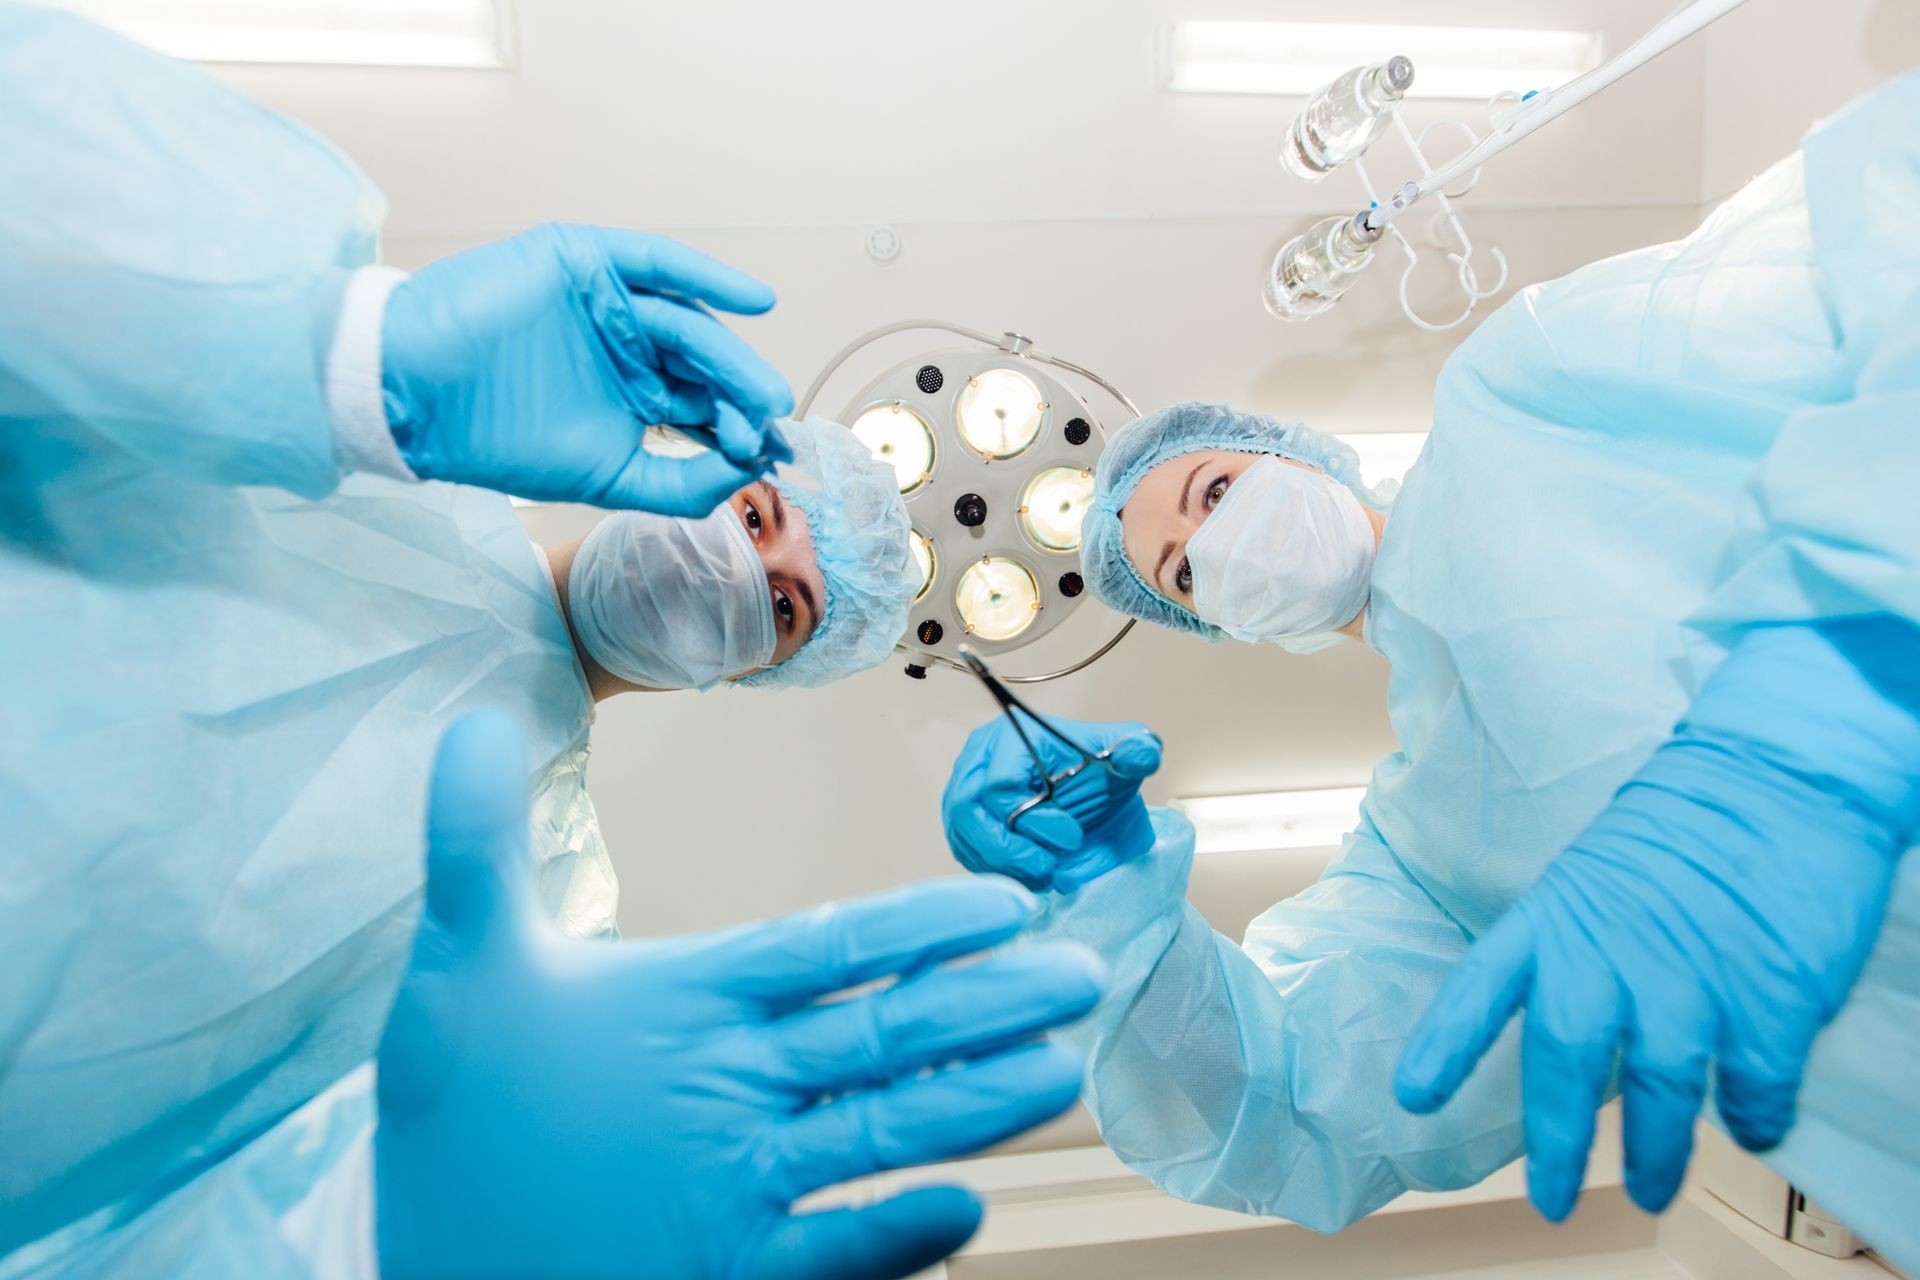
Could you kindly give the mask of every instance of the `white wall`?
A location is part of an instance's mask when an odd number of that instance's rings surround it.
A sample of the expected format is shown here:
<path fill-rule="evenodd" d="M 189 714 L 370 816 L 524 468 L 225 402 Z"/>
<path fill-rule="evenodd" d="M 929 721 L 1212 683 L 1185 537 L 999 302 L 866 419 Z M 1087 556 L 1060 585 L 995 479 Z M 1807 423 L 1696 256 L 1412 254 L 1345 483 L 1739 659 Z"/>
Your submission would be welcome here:
<path fill-rule="evenodd" d="M 1346 431 L 1421 429 L 1427 422 L 1433 376 L 1465 331 L 1433 337 L 1411 329 L 1392 306 L 1391 259 L 1335 313 L 1307 326 L 1277 325 L 1257 304 L 1258 275 L 1278 244 L 1316 214 L 1358 207 L 1359 190 L 1345 174 L 1314 188 L 1282 178 L 1273 154 L 1293 100 L 1168 96 L 1154 85 L 1157 32 L 1176 17 L 1327 17 L 1324 6 L 1293 0 L 980 0 L 971 4 L 907 5 L 891 0 L 522 0 L 522 68 L 511 74 L 239 68 L 222 74 L 336 139 L 387 190 L 389 258 L 408 266 L 546 218 L 596 220 L 664 230 L 766 277 L 782 292 L 780 309 L 739 327 L 799 387 L 853 335 L 892 319 L 934 315 L 991 330 L 1018 328 L 1047 348 L 1103 372 L 1145 406 L 1212 397 Z M 691 929 L 948 870 L 935 808 L 948 765 L 965 735 L 991 708 L 977 689 L 951 675 L 913 684 L 892 666 L 820 693 L 632 696 L 606 705 L 595 731 L 594 793 L 626 887 L 621 921 L 627 930 Z M 1688 230 L 1718 181 L 1757 164 L 1737 157 L 1727 93 L 1807 47 L 1858 81 L 1853 36 L 1819 32 L 1791 0 L 1754 0 L 1736 37 L 1687 45 L 1502 159 L 1465 207 L 1475 236 L 1507 250 L 1516 286 Z M 1087 674 L 1033 693 L 1036 705 L 1071 716 L 1145 719 L 1170 747 L 1154 797 L 1355 782 L 1389 746 L 1382 663 L 1353 648 L 1303 659 L 1142 631 Z M 1671 7 L 1670 0 L 1379 0 L 1367 20 L 1597 27 L 1615 49 Z M 1015 670 L 1046 666 L 1105 633 L 1092 607 Z M 884 267 L 864 256 L 860 233 L 877 220 L 900 227 L 905 251 Z M 561 539 L 583 528 L 584 512 L 542 509 L 527 516 L 537 535 Z M 1832 94 L 1798 89 L 1809 101 L 1779 109 L 1788 124 Z M 869 366 L 823 400 L 837 409 Z M 1840 0 L 1839 12 L 1908 6 Z"/>
<path fill-rule="evenodd" d="M 1801 0 L 1753 0 L 1706 31 L 1705 56 L 1702 198 L 1718 202 L 1793 148 L 1812 124 L 1887 78 L 1920 66 L 1920 5 L 1913 0 L 1827 0 L 1812 6 Z"/>

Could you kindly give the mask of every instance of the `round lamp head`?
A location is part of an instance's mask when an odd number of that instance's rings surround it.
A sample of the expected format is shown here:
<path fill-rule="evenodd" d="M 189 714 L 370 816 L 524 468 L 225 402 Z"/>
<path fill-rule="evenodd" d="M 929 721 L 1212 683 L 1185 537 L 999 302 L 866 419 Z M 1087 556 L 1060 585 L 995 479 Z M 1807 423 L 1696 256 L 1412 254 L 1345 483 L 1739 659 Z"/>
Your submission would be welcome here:
<path fill-rule="evenodd" d="M 986 555 L 962 570 L 954 592 L 954 609 L 966 633 L 986 641 L 1003 642 L 1017 638 L 1032 625 L 1041 608 L 1040 588 L 1031 571 L 1017 560 Z"/>
<path fill-rule="evenodd" d="M 936 457 L 934 432 L 923 417 L 896 401 L 893 405 L 870 407 L 852 422 L 852 431 L 878 458 L 891 464 L 898 476 L 902 494 L 909 494 L 921 487 L 932 474 Z"/>
<path fill-rule="evenodd" d="M 986 369 L 969 379 L 959 393 L 954 411 L 960 436 L 978 454 L 993 461 L 1017 457 L 1032 445 L 1044 425 L 1050 407 L 1040 388 L 1025 374 L 1007 368 Z"/>
<path fill-rule="evenodd" d="M 990 347 L 918 355 L 870 382 L 840 419 L 899 476 L 914 531 L 912 550 L 922 583 L 901 645 L 931 660 L 957 661 L 961 642 L 990 657 L 1031 644 L 1057 627 L 1084 598 L 1080 563 L 1081 525 L 1092 500 L 1094 467 L 1105 437 L 1086 401 L 1039 363 L 1011 350 Z"/>
<path fill-rule="evenodd" d="M 911 531 L 911 550 L 915 564 L 921 576 L 921 584 L 915 598 L 916 604 L 924 600 L 935 579 L 937 562 L 935 550 L 930 539 L 917 529 Z"/>
<path fill-rule="evenodd" d="M 1092 467 L 1052 467 L 1038 474 L 1027 486 L 1020 508 L 1021 524 L 1028 537 L 1047 551 L 1076 552 L 1081 544 L 1081 529 L 1094 497 L 1094 478 Z"/>

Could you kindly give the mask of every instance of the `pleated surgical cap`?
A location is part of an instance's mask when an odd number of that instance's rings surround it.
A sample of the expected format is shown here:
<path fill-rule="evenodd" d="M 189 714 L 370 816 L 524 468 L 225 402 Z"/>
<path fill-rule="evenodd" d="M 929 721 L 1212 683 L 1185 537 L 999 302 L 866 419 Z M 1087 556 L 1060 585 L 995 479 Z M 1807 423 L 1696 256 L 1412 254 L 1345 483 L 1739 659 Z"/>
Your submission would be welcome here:
<path fill-rule="evenodd" d="M 1366 505 L 1382 511 L 1390 505 L 1391 491 L 1377 492 L 1364 485 L 1356 452 L 1342 440 L 1296 422 L 1288 423 L 1218 404 L 1186 402 L 1135 419 L 1113 435 L 1096 466 L 1096 496 L 1083 525 L 1082 556 L 1088 585 L 1097 599 L 1126 615 L 1222 641 L 1224 634 L 1182 605 L 1159 593 L 1143 578 L 1126 553 L 1120 514 L 1142 478 L 1159 463 L 1190 453 L 1213 449 L 1278 456 L 1316 467 L 1349 488 Z"/>
<path fill-rule="evenodd" d="M 780 465 L 769 479 L 781 496 L 804 512 L 825 587 L 823 616 L 806 644 L 787 661 L 736 682 L 743 686 L 819 687 L 884 662 L 905 630 L 911 604 L 922 580 L 911 555 L 909 520 L 893 467 L 878 459 L 844 426 L 818 417 L 780 424 L 796 454 L 793 463 Z"/>

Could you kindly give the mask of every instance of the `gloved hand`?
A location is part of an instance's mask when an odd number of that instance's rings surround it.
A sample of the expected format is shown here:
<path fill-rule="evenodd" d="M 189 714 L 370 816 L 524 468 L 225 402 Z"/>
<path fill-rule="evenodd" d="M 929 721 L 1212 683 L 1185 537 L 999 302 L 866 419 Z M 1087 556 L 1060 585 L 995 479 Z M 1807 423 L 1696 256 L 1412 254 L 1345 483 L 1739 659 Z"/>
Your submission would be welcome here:
<path fill-rule="evenodd" d="M 816 1189 L 884 1169 L 967 1154 L 1062 1112 L 1078 1096 L 1083 1065 L 1073 1053 L 1031 1039 L 1090 1010 L 1105 980 L 1098 961 L 1078 947 L 1042 943 L 1008 950 L 963 967 L 933 967 L 1016 936 L 1035 905 L 1011 883 L 943 881 L 721 933 L 654 942 L 590 942 L 561 938 L 535 917 L 527 865 L 526 755 L 518 731 L 502 714 L 481 712 L 456 723 L 444 740 L 433 781 L 425 907 L 413 955 L 378 1053 L 377 1236 L 382 1276 L 704 1277 L 856 1280 L 910 1274 L 945 1256 L 972 1235 L 982 1210 L 970 1193 L 950 1187 L 913 1190 L 872 1205 L 792 1214 L 790 1204 Z M 835 1004 L 823 997 L 897 974 L 897 984 Z"/>
<path fill-rule="evenodd" d="M 1027 733 L 1042 758 L 1037 762 L 1004 714 L 973 732 L 956 760 L 942 799 L 942 816 L 948 842 L 959 862 L 973 872 L 1009 875 L 1031 888 L 1069 893 L 1153 847 L 1154 833 L 1138 786 L 1161 765 L 1162 743 L 1146 726 L 1132 722 L 1107 724 L 1054 719 L 1051 723 L 1090 752 L 1116 747 L 1108 766 L 1091 766 L 1057 787 L 1053 801 L 1020 815 L 1017 830 L 1008 827 L 1011 814 L 1043 789 L 1042 767 L 1050 776 L 1074 764 L 1075 753 L 1029 720 Z"/>
<path fill-rule="evenodd" d="M 1667 1206 L 1682 1181 L 1712 1058 L 1718 1108 L 1730 1136 L 1756 1152 L 1778 1145 L 1793 1122 L 1795 1096 L 1815 1034 L 1836 1014 L 1864 964 L 1881 922 L 1896 864 L 1920 816 L 1920 631 L 1885 619 L 1823 628 L 1779 627 L 1748 635 L 1713 675 L 1677 731 L 1596 821 L 1476 944 L 1441 989 L 1402 1057 L 1394 1088 L 1402 1105 L 1419 1114 L 1435 1110 L 1455 1092 L 1516 1010 L 1528 1007 L 1521 1050 L 1530 1198 L 1548 1219 L 1561 1220 L 1574 1208 L 1599 1107 L 1619 1059 L 1624 1107 L 1625 1183 L 1631 1198 L 1652 1213 Z"/>
<path fill-rule="evenodd" d="M 382 328 L 382 384 L 388 422 L 403 458 L 418 476 L 493 488 L 527 498 L 641 509 L 672 516 L 701 517 L 790 453 L 771 420 L 791 413 L 793 397 L 782 377 L 704 308 L 758 315 L 775 305 L 771 288 L 671 240 L 627 231 L 576 226 L 548 225 L 432 263 L 399 285 L 388 300 Z M 686 459 L 650 453 L 641 447 L 642 429 L 651 423 L 710 428 L 717 448 Z"/>

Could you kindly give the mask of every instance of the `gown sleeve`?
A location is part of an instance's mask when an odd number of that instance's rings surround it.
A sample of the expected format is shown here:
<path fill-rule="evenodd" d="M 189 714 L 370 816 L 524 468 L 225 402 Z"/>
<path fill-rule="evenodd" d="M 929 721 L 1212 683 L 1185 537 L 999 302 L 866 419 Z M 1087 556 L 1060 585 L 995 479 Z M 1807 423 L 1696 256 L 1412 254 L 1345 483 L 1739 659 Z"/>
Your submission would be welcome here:
<path fill-rule="evenodd" d="M 357 269 L 372 263 L 385 201 L 349 161 L 314 133 L 253 103 L 193 66 L 168 59 L 70 14 L 0 3 L 0 271 L 0 431 L 69 434 L 83 451 L 116 450 L 198 481 L 225 484 L 266 484 L 312 498 L 332 491 L 341 472 L 327 398 L 327 365 L 341 311 Z"/>
<path fill-rule="evenodd" d="M 1920 72 L 1911 72 L 1861 99 L 1815 129 L 1803 146 L 1812 249 L 1850 385 L 1829 402 L 1803 406 L 1785 421 L 1749 486 L 1727 562 L 1730 570 L 1693 621 L 1711 633 L 1734 635 L 1746 628 L 1885 612 L 1920 624 L 1920 414 L 1920 243 L 1911 232 L 1920 204 L 1920 136 L 1912 127 L 1920 109 Z"/>
<path fill-rule="evenodd" d="M 1390 1083 L 1403 1043 L 1470 938 L 1404 871 L 1365 822 L 1324 879 L 1254 920 L 1241 946 L 1214 932 L 1183 897 L 1195 847 L 1192 826 L 1173 810 L 1154 810 L 1156 844 L 1151 853 L 1050 904 L 1040 929 L 1093 947 L 1114 971 L 1110 995 L 1090 1018 L 1061 1036 L 1088 1053 L 1091 1064 L 1089 1103 L 1105 1139 L 1127 1164 L 1178 1198 L 1247 1213 L 1284 1217 L 1320 1231 L 1338 1230 L 1410 1189 L 1435 1190 L 1471 1185 L 1521 1154 L 1516 1036 L 1506 1035 L 1456 1100 L 1432 1116 L 1414 1117 L 1394 1104 Z"/>

